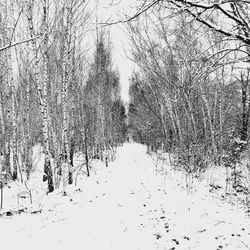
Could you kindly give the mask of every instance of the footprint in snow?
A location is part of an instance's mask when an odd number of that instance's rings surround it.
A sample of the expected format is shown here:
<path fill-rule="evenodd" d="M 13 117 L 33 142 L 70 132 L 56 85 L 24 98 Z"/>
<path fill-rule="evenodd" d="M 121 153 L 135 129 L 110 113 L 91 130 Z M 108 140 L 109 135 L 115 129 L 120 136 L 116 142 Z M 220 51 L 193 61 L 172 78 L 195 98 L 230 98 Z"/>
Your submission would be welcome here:
<path fill-rule="evenodd" d="M 155 234 L 155 236 L 157 240 L 161 238 L 162 236 L 159 234 Z"/>
<path fill-rule="evenodd" d="M 215 239 L 218 240 L 220 239 L 218 238 L 223 238 L 223 240 L 227 239 L 224 237 L 222 236 L 224 235 L 219 235 L 221 236 L 216 236 Z"/>
<path fill-rule="evenodd" d="M 201 233 L 206 232 L 206 229 L 202 229 L 197 232 Z"/>
<path fill-rule="evenodd" d="M 241 235 L 239 234 L 231 234 L 232 238 L 233 237 L 237 236 L 235 237 L 241 237 Z"/>
<path fill-rule="evenodd" d="M 223 246 L 221 245 L 219 245 L 217 249 L 218 250 L 223 249 Z"/>
<path fill-rule="evenodd" d="M 79 188 L 74 191 L 77 192 L 81 193 L 83 191 Z"/>
<path fill-rule="evenodd" d="M 172 239 L 172 241 L 173 241 L 177 244 L 175 245 L 179 245 L 179 241 L 175 239 Z"/>
<path fill-rule="evenodd" d="M 165 228 L 169 228 L 169 224 L 166 222 L 164 226 Z"/>

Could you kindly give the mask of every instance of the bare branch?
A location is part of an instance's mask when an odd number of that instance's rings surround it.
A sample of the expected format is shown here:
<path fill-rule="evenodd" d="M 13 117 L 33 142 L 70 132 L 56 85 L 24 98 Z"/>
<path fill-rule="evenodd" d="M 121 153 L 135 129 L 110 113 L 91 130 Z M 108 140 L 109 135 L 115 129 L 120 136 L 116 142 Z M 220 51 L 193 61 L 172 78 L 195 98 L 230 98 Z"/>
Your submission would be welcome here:
<path fill-rule="evenodd" d="M 21 44 L 29 42 L 38 38 L 42 36 L 40 35 L 33 37 L 20 41 L 19 41 L 15 43 L 9 44 L 1 48 L 0 47 L 0 52 L 4 50 L 8 49 L 12 47 L 14 47 Z"/>

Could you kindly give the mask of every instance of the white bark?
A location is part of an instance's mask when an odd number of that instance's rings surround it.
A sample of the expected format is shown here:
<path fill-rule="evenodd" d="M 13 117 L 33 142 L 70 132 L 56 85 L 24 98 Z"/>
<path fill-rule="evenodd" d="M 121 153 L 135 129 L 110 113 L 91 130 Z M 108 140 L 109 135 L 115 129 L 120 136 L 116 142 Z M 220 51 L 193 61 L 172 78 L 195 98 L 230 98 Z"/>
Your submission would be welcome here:
<path fill-rule="evenodd" d="M 63 107 L 63 129 L 62 133 L 63 141 L 63 148 L 64 152 L 63 153 L 66 159 L 64 159 L 67 167 L 68 165 L 69 179 L 69 184 L 73 183 L 72 182 L 71 177 L 72 179 L 72 166 L 70 166 L 70 154 L 68 134 L 69 133 L 68 128 L 69 123 L 68 120 L 68 94 L 69 74 L 69 70 L 71 58 L 71 52 L 70 54 L 71 46 L 71 36 L 72 34 L 70 33 L 72 26 L 72 10 L 68 5 L 66 9 L 67 13 L 67 18 L 66 22 L 64 35 L 65 39 L 64 43 L 63 60 L 62 67 L 63 71 L 62 84 Z"/>
<path fill-rule="evenodd" d="M 11 169 L 14 181 L 17 177 L 17 130 L 16 111 L 15 102 L 16 88 L 14 80 L 13 71 L 13 69 L 12 64 L 13 66 L 12 54 L 13 52 L 11 48 L 10 48 L 6 50 L 7 56 L 7 60 L 6 64 L 8 68 L 8 85 L 10 96 L 10 106 L 9 115 L 11 122 L 11 128 L 12 132 L 11 137 L 11 144 L 12 158 L 10 162 L 11 162 Z M 12 31 L 11 29 L 7 31 L 6 41 L 9 43 L 11 42 Z M 7 17 L 7 23 L 10 27 L 14 26 L 12 25 L 11 16 Z M 12 14 L 12 9 L 8 10 L 7 8 L 7 14 L 10 15 Z"/>
<path fill-rule="evenodd" d="M 47 102 L 47 95 L 48 73 L 48 56 L 47 52 L 48 44 L 48 36 L 47 29 L 48 31 L 47 22 L 47 11 L 48 6 L 47 4 L 47 0 L 42 1 L 44 4 L 43 29 L 42 31 L 44 35 L 43 47 L 44 51 L 43 60 L 44 58 L 44 81 L 42 86 L 39 74 L 39 63 L 38 50 L 36 40 L 32 40 L 32 49 L 34 56 L 34 61 L 36 88 L 39 96 L 40 102 L 39 106 L 42 118 L 42 127 L 43 133 L 44 139 L 43 137 L 43 142 L 45 157 L 45 162 L 44 171 L 48 178 L 48 187 L 49 191 L 53 191 L 53 183 L 51 182 L 52 178 L 52 174 L 49 160 L 50 160 L 49 142 L 48 125 Z M 32 21 L 32 7 L 30 3 L 27 15 L 28 22 L 30 35 L 31 37 L 35 37 L 35 32 Z"/>
<path fill-rule="evenodd" d="M 212 120 L 211 110 L 207 99 L 204 92 L 202 85 L 200 85 L 201 95 L 203 101 L 207 111 L 208 120 L 210 129 L 212 143 L 212 147 L 214 152 L 213 152 L 216 157 L 216 155 L 217 151 L 215 141 L 215 135 L 214 126 Z"/>

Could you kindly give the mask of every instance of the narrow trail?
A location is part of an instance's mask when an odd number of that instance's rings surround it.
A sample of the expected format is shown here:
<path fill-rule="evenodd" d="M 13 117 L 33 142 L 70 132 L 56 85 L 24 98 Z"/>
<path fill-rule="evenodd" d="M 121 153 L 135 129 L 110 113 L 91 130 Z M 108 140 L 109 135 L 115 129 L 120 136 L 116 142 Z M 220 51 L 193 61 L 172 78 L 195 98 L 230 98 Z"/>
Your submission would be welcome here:
<path fill-rule="evenodd" d="M 144 250 L 165 249 L 169 250 L 180 249 L 195 249 L 200 250 L 209 249 L 249 249 L 250 243 L 250 223 L 246 216 L 229 205 L 209 196 L 198 192 L 190 195 L 178 185 L 172 174 L 168 175 L 165 184 L 163 177 L 155 175 L 152 159 L 145 152 L 145 147 L 131 142 L 118 149 L 117 159 L 107 168 L 98 168 L 98 174 L 93 176 L 81 187 L 82 192 L 72 188 L 71 196 L 61 197 L 56 201 L 51 196 L 51 202 L 44 206 L 42 213 L 34 215 L 26 214 L 10 217 L 0 218 L 0 247 L 5 245 L 9 249 L 54 249 L 78 249 L 99 250 L 111 249 L 120 250 L 124 249 L 129 250 L 139 249 Z"/>

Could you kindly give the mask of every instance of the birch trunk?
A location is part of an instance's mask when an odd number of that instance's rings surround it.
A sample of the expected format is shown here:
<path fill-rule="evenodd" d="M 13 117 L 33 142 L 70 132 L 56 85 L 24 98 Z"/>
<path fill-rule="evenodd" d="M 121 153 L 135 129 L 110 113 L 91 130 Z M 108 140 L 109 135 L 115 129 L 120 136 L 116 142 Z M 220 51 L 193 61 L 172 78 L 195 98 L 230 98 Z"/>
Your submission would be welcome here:
<path fill-rule="evenodd" d="M 45 72 L 44 79 L 43 88 L 42 90 L 39 74 L 39 64 L 38 51 L 36 43 L 36 39 L 31 41 L 32 45 L 32 48 L 34 56 L 35 80 L 36 82 L 36 87 L 40 101 L 39 106 L 42 118 L 43 139 L 43 143 L 45 156 L 44 171 L 45 176 L 43 177 L 43 181 L 47 181 L 48 179 L 48 192 L 53 192 L 54 189 L 53 182 L 52 172 L 50 162 L 50 155 L 49 151 L 48 128 L 47 105 L 46 100 L 47 102 L 47 92 L 48 70 L 48 55 L 46 55 L 47 51 L 47 45 L 48 39 L 47 34 L 45 34 L 44 41 L 45 52 L 44 59 L 44 74 Z M 30 4 L 27 16 L 29 27 L 30 36 L 34 38 L 35 34 L 34 28 L 32 22 L 32 8 Z M 44 10 L 44 18 L 46 21 L 47 11 L 46 0 L 44 0 L 45 7 Z M 46 98 L 44 98 L 44 93 L 46 96 Z M 43 29 L 46 30 L 47 26 Z"/>
<path fill-rule="evenodd" d="M 241 139 L 242 141 L 246 141 L 248 137 L 248 129 L 249 113 L 250 109 L 249 107 L 249 103 L 247 95 L 248 86 L 249 82 L 248 83 L 249 73 L 249 69 L 247 75 L 246 79 L 244 79 L 244 76 L 242 72 L 241 76 L 241 80 L 242 96 L 242 116 Z"/>
<path fill-rule="evenodd" d="M 13 171 L 12 175 L 14 181 L 15 180 L 17 179 L 17 164 L 18 160 L 17 155 L 17 128 L 16 115 L 15 98 L 15 89 L 13 81 L 13 79 L 12 78 L 11 89 L 11 98 L 12 116 L 12 148 L 13 160 L 12 158 L 13 164 Z"/>
<path fill-rule="evenodd" d="M 195 121 L 193 113 L 192 106 L 188 97 L 186 93 L 184 93 L 185 98 L 187 103 L 188 108 L 187 110 L 191 119 L 191 122 L 195 136 L 196 139 L 197 137 L 197 130 Z"/>
<path fill-rule="evenodd" d="M 178 130 L 176 126 L 174 116 L 173 107 L 171 99 L 166 96 L 165 95 L 167 106 L 167 107 L 169 114 L 172 125 L 174 132 L 175 136 L 179 136 L 178 135 L 177 129 Z"/>
<path fill-rule="evenodd" d="M 3 104 L 3 97 L 1 91 L 0 94 L 0 124 L 1 130 L 3 137 L 5 134 L 5 129 L 4 120 L 4 116 L 3 111 L 4 113 Z"/>
<path fill-rule="evenodd" d="M 104 151 L 105 151 L 104 147 L 105 142 L 104 125 L 104 116 L 102 98 L 103 89 L 102 80 L 102 57 L 101 59 L 102 55 L 98 53 L 97 54 L 97 63 L 96 67 L 97 73 L 98 96 L 97 99 L 97 113 L 98 131 L 99 129 L 97 138 L 98 142 L 97 148 L 98 148 L 99 156 L 103 162 L 104 159 Z"/>
<path fill-rule="evenodd" d="M 202 107 L 203 122 L 204 135 L 205 141 L 207 137 L 207 131 L 206 118 L 206 114 L 205 109 L 206 108 Z"/>
<path fill-rule="evenodd" d="M 68 13 L 67 14 L 67 19 L 65 31 L 65 39 L 63 55 L 63 62 L 62 67 L 63 71 L 62 84 L 63 108 L 63 129 L 62 133 L 63 141 L 63 147 L 64 165 L 68 167 L 68 184 L 73 184 L 72 168 L 70 165 L 70 152 L 69 148 L 68 131 L 68 83 L 69 73 L 68 69 L 70 60 L 70 54 L 71 40 L 69 31 L 70 27 L 71 14 L 71 9 L 67 8 Z"/>
<path fill-rule="evenodd" d="M 12 176 L 13 180 L 17 180 L 17 127 L 16 116 L 15 97 L 15 86 L 13 74 L 13 69 L 12 64 L 13 66 L 12 55 L 12 48 L 8 48 L 7 51 L 8 58 L 7 62 L 8 72 L 8 82 L 10 94 L 10 100 L 11 104 L 10 107 L 11 128 L 12 132 L 11 137 L 11 141 L 12 161 L 11 159 Z M 11 31 L 7 32 L 7 40 L 9 44 L 11 41 Z M 8 23 L 11 27 L 11 22 L 9 19 Z"/>
<path fill-rule="evenodd" d="M 160 105 L 160 110 L 161 120 L 162 128 L 164 136 L 165 146 L 164 144 L 165 148 L 164 148 L 166 151 L 166 144 L 170 144 L 166 142 L 168 142 L 167 133 L 167 129 L 164 119 L 164 106 L 162 104 L 158 104 Z"/>
<path fill-rule="evenodd" d="M 53 176 L 52 172 L 50 158 L 51 158 L 50 151 L 49 142 L 49 138 L 48 121 L 49 123 L 48 114 L 48 103 L 47 88 L 49 79 L 48 76 L 48 67 L 49 63 L 48 52 L 48 22 L 47 17 L 48 13 L 48 5 L 47 0 L 44 0 L 44 15 L 43 20 L 44 24 L 44 45 L 43 43 L 44 49 L 43 57 L 44 61 L 44 71 L 43 92 L 43 118 L 44 122 L 43 123 L 44 149 L 45 157 L 44 168 L 44 172 L 47 176 L 48 182 L 48 191 L 51 192 L 54 190 L 53 180 Z"/>
<path fill-rule="evenodd" d="M 211 137 L 213 152 L 216 158 L 217 152 L 215 141 L 215 135 L 214 126 L 212 120 L 211 109 L 210 109 L 208 101 L 206 97 L 203 89 L 201 85 L 200 84 L 201 96 L 207 111 L 208 120 L 210 129 Z"/>
<path fill-rule="evenodd" d="M 181 128 L 180 124 L 180 120 L 177 109 L 174 113 L 174 108 L 173 110 L 173 114 L 175 114 L 176 123 L 178 131 L 179 138 L 179 142 L 181 145 L 183 141 L 183 137 Z"/>
<path fill-rule="evenodd" d="M 219 157 L 218 162 L 220 166 L 221 164 L 222 148 L 222 143 L 223 135 L 222 137 L 223 131 L 223 116 L 222 111 L 223 113 L 222 108 L 222 87 L 220 84 L 219 94 L 218 92 L 219 96 L 219 104 L 218 102 L 219 108 L 219 130 L 218 147 L 218 155 Z"/>

